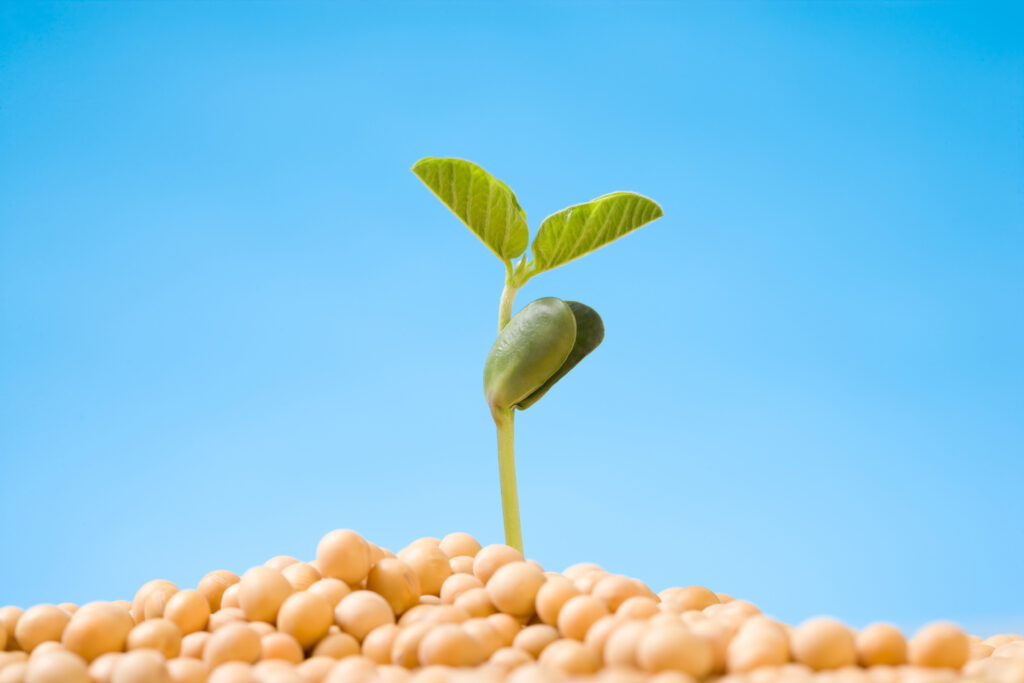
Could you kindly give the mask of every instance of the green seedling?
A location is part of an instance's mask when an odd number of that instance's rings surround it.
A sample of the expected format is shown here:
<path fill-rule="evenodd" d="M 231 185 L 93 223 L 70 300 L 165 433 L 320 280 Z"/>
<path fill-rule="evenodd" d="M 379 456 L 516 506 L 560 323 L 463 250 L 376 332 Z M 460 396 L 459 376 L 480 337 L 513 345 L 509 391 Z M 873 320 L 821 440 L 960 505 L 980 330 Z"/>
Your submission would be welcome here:
<path fill-rule="evenodd" d="M 484 393 L 497 429 L 499 468 L 506 543 L 523 551 L 517 495 L 514 456 L 514 410 L 524 410 L 538 401 L 549 389 L 603 341 L 604 329 L 602 318 L 591 308 L 578 302 L 546 297 L 533 301 L 512 317 L 512 309 L 517 292 L 533 277 L 585 255 L 664 215 L 657 203 L 633 192 L 615 192 L 559 211 L 543 220 L 530 247 L 532 259 L 526 255 L 530 237 L 526 217 L 511 189 L 477 165 L 461 159 L 428 157 L 417 162 L 411 170 L 505 265 L 505 282 L 499 303 L 498 334 L 484 367 Z"/>

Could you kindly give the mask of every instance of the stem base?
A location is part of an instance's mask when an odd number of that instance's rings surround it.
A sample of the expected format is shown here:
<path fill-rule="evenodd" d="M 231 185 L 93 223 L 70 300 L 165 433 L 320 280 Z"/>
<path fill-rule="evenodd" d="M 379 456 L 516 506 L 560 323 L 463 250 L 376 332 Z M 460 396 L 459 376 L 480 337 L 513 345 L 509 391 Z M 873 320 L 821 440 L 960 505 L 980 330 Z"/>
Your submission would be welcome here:
<path fill-rule="evenodd" d="M 517 549 L 522 553 L 523 549 L 518 500 L 514 454 L 514 408 L 493 410 L 497 432 L 499 471 L 506 544 Z"/>

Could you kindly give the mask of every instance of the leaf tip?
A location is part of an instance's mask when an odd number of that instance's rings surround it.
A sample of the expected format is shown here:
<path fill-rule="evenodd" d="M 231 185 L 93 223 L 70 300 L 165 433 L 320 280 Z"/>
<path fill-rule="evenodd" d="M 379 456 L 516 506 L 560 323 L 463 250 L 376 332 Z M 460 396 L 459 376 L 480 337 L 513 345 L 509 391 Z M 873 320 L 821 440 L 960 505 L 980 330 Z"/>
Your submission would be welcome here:
<path fill-rule="evenodd" d="M 410 167 L 410 171 L 419 176 L 421 171 L 423 167 L 429 163 L 433 158 L 431 157 L 423 157 L 416 162 Z"/>

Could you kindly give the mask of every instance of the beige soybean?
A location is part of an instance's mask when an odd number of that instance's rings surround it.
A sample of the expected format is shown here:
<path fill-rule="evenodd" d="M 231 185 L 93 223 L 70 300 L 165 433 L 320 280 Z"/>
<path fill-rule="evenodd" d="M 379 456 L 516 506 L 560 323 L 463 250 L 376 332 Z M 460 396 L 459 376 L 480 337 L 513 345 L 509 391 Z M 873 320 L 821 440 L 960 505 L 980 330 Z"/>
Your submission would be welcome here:
<path fill-rule="evenodd" d="M 208 639 L 203 650 L 203 660 L 212 670 L 228 662 L 242 662 L 250 664 L 258 660 L 261 653 L 261 643 L 260 636 L 245 623 L 229 623 L 221 628 Z"/>
<path fill-rule="evenodd" d="M 24 612 L 24 609 L 15 606 L 0 607 L 0 635 L 5 635 L 0 640 L 0 650 L 18 650 L 18 644 L 15 637 L 16 625 L 18 621 Z"/>
<path fill-rule="evenodd" d="M 538 616 L 543 623 L 554 626 L 557 622 L 559 612 L 564 604 L 570 599 L 582 593 L 571 580 L 565 576 L 549 576 L 544 584 L 538 590 L 535 602 L 535 609 Z"/>
<path fill-rule="evenodd" d="M 30 659 L 25 668 L 25 683 L 91 683 L 86 661 L 81 657 L 73 653 L 61 650 L 57 650 Z"/>
<path fill-rule="evenodd" d="M 608 615 L 609 611 L 605 603 L 589 595 L 578 595 L 568 600 L 562 607 L 558 615 L 557 626 L 560 632 L 566 637 L 582 641 L 591 625 L 604 616 Z"/>
<path fill-rule="evenodd" d="M 601 652 L 604 665 L 611 667 L 618 667 L 639 668 L 638 651 L 641 640 L 651 626 L 648 622 L 637 620 L 619 621 L 618 625 L 606 636 Z"/>
<path fill-rule="evenodd" d="M 166 664 L 169 676 L 172 683 L 206 683 L 209 673 L 208 667 L 201 661 L 197 659 L 189 657 L 181 657 L 170 660 Z"/>
<path fill-rule="evenodd" d="M 295 591 L 279 570 L 264 566 L 251 568 L 244 573 L 238 585 L 238 593 L 239 605 L 249 621 L 263 621 L 269 623 L 274 623 L 281 605 Z"/>
<path fill-rule="evenodd" d="M 409 669 L 419 666 L 418 652 L 420 643 L 426 634 L 432 629 L 434 625 L 424 622 L 419 622 L 403 628 L 398 632 L 392 644 L 391 657 L 391 663 Z"/>
<path fill-rule="evenodd" d="M 178 592 L 178 588 L 172 584 L 169 585 L 161 584 L 154 587 L 147 595 L 143 604 L 143 619 L 161 618 L 171 597 Z"/>
<path fill-rule="evenodd" d="M 476 640 L 480 644 L 483 658 L 487 659 L 496 651 L 505 645 L 504 638 L 490 622 L 485 618 L 471 618 L 461 623 L 463 630 Z"/>
<path fill-rule="evenodd" d="M 201 659 L 205 645 L 211 634 L 205 631 L 199 631 L 187 635 L 182 638 L 180 657 Z"/>
<path fill-rule="evenodd" d="M 471 588 L 461 593 L 454 601 L 453 605 L 458 608 L 464 610 L 470 617 L 485 617 L 495 613 L 497 611 L 491 600 L 490 595 L 485 588 Z"/>
<path fill-rule="evenodd" d="M 857 658 L 855 637 L 849 628 L 837 620 L 830 618 L 815 618 L 802 623 L 791 636 L 790 645 L 793 658 L 798 662 L 814 670 L 836 669 L 855 665 Z"/>
<path fill-rule="evenodd" d="M 418 622 L 439 623 L 460 623 L 471 617 L 466 611 L 453 605 L 434 604 L 432 605 L 420 605 L 408 611 L 398 622 L 402 626 Z"/>
<path fill-rule="evenodd" d="M 405 683 L 412 680 L 413 676 L 410 672 L 402 667 L 388 664 L 389 665 L 382 665 L 377 667 L 375 673 L 377 680 L 373 683 Z"/>
<path fill-rule="evenodd" d="M 541 654 L 539 660 L 542 667 L 560 672 L 569 675 L 585 675 L 594 673 L 600 668 L 600 663 L 596 655 L 587 647 L 576 639 L 564 638 L 548 645 Z"/>
<path fill-rule="evenodd" d="M 1024 637 L 1014 634 L 998 634 L 988 638 L 983 641 L 984 643 L 996 648 L 1006 643 L 1022 640 Z"/>
<path fill-rule="evenodd" d="M 0 651 L 0 671 L 9 666 L 13 666 L 15 664 L 27 662 L 29 657 L 28 653 L 19 650 L 17 651 Z"/>
<path fill-rule="evenodd" d="M 326 636 L 316 644 L 312 651 L 312 656 L 318 656 L 329 657 L 335 659 L 342 659 L 349 656 L 360 654 L 361 650 L 359 642 L 352 635 L 342 632 L 331 634 Z"/>
<path fill-rule="evenodd" d="M 228 608 L 240 608 L 239 595 L 239 591 L 240 585 L 237 583 L 228 587 L 224 592 L 221 598 L 220 607 L 221 609 Z"/>
<path fill-rule="evenodd" d="M 789 659 L 789 648 L 785 638 L 764 629 L 754 629 L 738 633 L 729 643 L 726 650 L 726 668 L 731 673 L 742 673 L 749 672 L 762 667 L 776 667 L 785 664 Z"/>
<path fill-rule="evenodd" d="M 215 632 L 228 623 L 247 621 L 245 613 L 240 607 L 223 607 L 211 615 L 208 623 L 207 630 L 212 633 Z"/>
<path fill-rule="evenodd" d="M 145 617 L 144 611 L 147 600 L 153 592 L 160 591 L 165 593 L 169 592 L 172 593 L 178 590 L 177 586 L 169 581 L 161 579 L 155 579 L 145 583 L 139 588 L 134 597 L 130 611 L 131 615 L 136 622 L 141 622 Z"/>
<path fill-rule="evenodd" d="M 54 605 L 37 605 L 26 610 L 18 619 L 14 629 L 14 637 L 20 647 L 29 653 L 41 643 L 49 641 L 60 641 L 65 627 L 71 618 L 70 614 Z M 0 624 L 0 629 L 5 628 Z"/>
<path fill-rule="evenodd" d="M 126 644 L 128 650 L 146 649 L 158 651 L 166 658 L 173 658 L 179 655 L 181 649 L 182 635 L 178 627 L 168 619 L 158 618 L 147 620 L 135 626 L 128 634 Z"/>
<path fill-rule="evenodd" d="M 486 617 L 489 624 L 497 631 L 505 645 L 511 645 L 515 637 L 521 629 L 521 625 L 518 620 L 507 614 L 497 613 Z"/>
<path fill-rule="evenodd" d="M 367 589 L 379 594 L 386 599 L 395 615 L 400 615 L 418 603 L 421 596 L 421 586 L 418 574 L 404 561 L 398 558 L 383 558 L 372 566 L 367 577 Z"/>
<path fill-rule="evenodd" d="M 107 652 L 118 652 L 124 650 L 127 637 L 134 625 L 131 615 L 121 607 L 108 603 L 91 603 L 80 608 L 71 618 L 63 631 L 61 643 L 65 649 L 82 657 L 88 662 Z"/>
<path fill-rule="evenodd" d="M 711 673 L 719 675 L 726 671 L 727 646 L 732 636 L 726 627 L 707 619 L 696 623 L 688 624 L 688 627 L 693 634 L 700 638 L 707 644 L 712 656 Z"/>
<path fill-rule="evenodd" d="M 584 594 L 591 594 L 594 588 L 599 581 L 610 575 L 609 573 L 601 569 L 596 569 L 586 573 L 581 577 L 574 580 L 574 585 Z"/>
<path fill-rule="evenodd" d="M 132 601 L 124 600 L 113 600 L 111 603 L 121 608 L 131 615 Z M 72 615 L 77 610 L 77 607 L 73 606 L 69 609 L 67 606 L 57 605 Z"/>
<path fill-rule="evenodd" d="M 164 610 L 163 616 L 176 625 L 183 635 L 204 630 L 207 626 L 211 613 L 209 603 L 203 595 L 196 590 L 187 589 L 179 591 L 170 597 Z"/>
<path fill-rule="evenodd" d="M 600 566 L 593 563 L 584 562 L 573 565 L 565 569 L 561 574 L 570 580 L 575 581 L 591 571 L 604 571 Z"/>
<path fill-rule="evenodd" d="M 615 629 L 622 624 L 621 620 L 616 619 L 614 615 L 609 615 L 599 619 L 588 629 L 583 642 L 601 658 L 603 658 L 604 648 L 608 638 Z"/>
<path fill-rule="evenodd" d="M 322 683 L 328 674 L 335 666 L 338 662 L 333 658 L 318 656 L 313 656 L 299 664 L 296 668 L 296 672 L 303 677 L 309 683 Z"/>
<path fill-rule="evenodd" d="M 377 665 L 363 656 L 353 656 L 336 663 L 324 679 L 322 683 L 378 683 L 375 679 L 377 671 Z"/>
<path fill-rule="evenodd" d="M 321 595 L 327 599 L 332 608 L 336 607 L 340 600 L 351 592 L 351 588 L 346 584 L 338 579 L 328 578 L 323 578 L 311 585 L 307 590 Z"/>
<path fill-rule="evenodd" d="M 41 643 L 32 653 L 28 655 L 28 659 L 36 658 L 45 654 L 57 651 L 66 650 L 62 643 L 47 641 L 48 642 Z"/>
<path fill-rule="evenodd" d="M 457 624 L 441 624 L 428 631 L 420 641 L 418 648 L 418 660 L 421 666 L 440 665 L 458 667 L 474 666 L 480 664 L 484 659 L 484 654 L 479 642 Z"/>
<path fill-rule="evenodd" d="M 666 671 L 656 674 L 645 680 L 645 683 L 696 683 L 696 679 L 689 675 L 679 671 Z"/>
<path fill-rule="evenodd" d="M 140 649 L 126 654 L 118 659 L 114 665 L 109 683 L 170 683 L 171 679 L 165 664 L 165 658 L 156 650 Z"/>
<path fill-rule="evenodd" d="M 304 650 L 310 648 L 325 636 L 334 620 L 334 613 L 326 597 L 313 592 L 305 591 L 295 593 L 288 597 L 281 606 L 277 616 L 277 629 L 294 637 Z"/>
<path fill-rule="evenodd" d="M 523 555 L 516 549 L 503 544 L 495 544 L 484 547 L 474 556 L 473 565 L 473 574 L 485 585 L 497 569 L 510 562 L 524 560 Z"/>
<path fill-rule="evenodd" d="M 546 580 L 543 570 L 526 562 L 510 562 L 498 568 L 487 582 L 486 589 L 493 605 L 500 611 L 517 616 L 531 616 L 535 611 L 535 604 L 537 593 Z"/>
<path fill-rule="evenodd" d="M 452 570 L 453 574 L 472 574 L 474 558 L 467 556 L 457 556 L 450 559 L 449 564 Z"/>
<path fill-rule="evenodd" d="M 261 660 L 252 666 L 251 673 L 260 683 L 309 683 L 295 671 L 295 664 L 281 660 Z"/>
<path fill-rule="evenodd" d="M 788 641 L 790 637 L 790 633 L 786 630 L 786 625 L 762 615 L 758 615 L 748 618 L 742 625 L 739 634 L 763 634 L 779 640 L 786 646 L 786 650 L 788 653 Z"/>
<path fill-rule="evenodd" d="M 906 663 L 907 647 L 903 634 L 894 626 L 884 623 L 878 623 L 867 626 L 857 635 L 855 641 L 859 664 L 864 667 L 883 666 L 897 666 Z"/>
<path fill-rule="evenodd" d="M 285 555 L 280 555 L 269 559 L 263 565 L 281 572 L 287 567 L 300 562 L 297 558 Z"/>
<path fill-rule="evenodd" d="M 658 673 L 666 671 L 678 671 L 699 679 L 704 677 L 711 671 L 713 663 L 713 654 L 711 648 L 705 641 L 694 634 L 685 626 L 681 624 L 652 627 L 644 632 L 639 642 L 636 657 L 640 668 L 650 673 Z"/>
<path fill-rule="evenodd" d="M 411 548 L 420 546 L 440 548 L 441 539 L 433 537 L 422 537 L 417 539 L 416 539 L 407 545 L 403 550 L 407 550 Z"/>
<path fill-rule="evenodd" d="M 437 605 L 430 605 L 421 603 L 407 610 L 401 617 L 397 619 L 397 623 L 401 626 L 406 626 L 424 620 L 434 609 Z"/>
<path fill-rule="evenodd" d="M 319 543 L 316 554 L 317 565 L 323 577 L 340 579 L 350 586 L 355 586 L 366 578 L 370 568 L 370 548 L 366 541 L 356 532 L 345 528 L 328 533 Z"/>
<path fill-rule="evenodd" d="M 735 618 L 741 620 L 748 619 L 761 614 L 760 609 L 748 601 L 742 600 L 735 600 L 721 606 L 722 614 L 728 618 Z M 707 613 L 719 605 L 712 605 L 703 610 Z"/>
<path fill-rule="evenodd" d="M 279 660 L 298 664 L 304 660 L 304 653 L 303 648 L 295 637 L 287 633 L 276 632 L 263 635 L 260 639 L 261 647 L 260 661 L 269 660 Z"/>
<path fill-rule="evenodd" d="M 369 549 L 370 557 L 370 564 L 371 566 L 382 559 L 389 557 L 393 557 L 393 553 L 384 549 L 369 541 L 366 542 Z"/>
<path fill-rule="evenodd" d="M 440 589 L 445 579 L 452 574 L 449 558 L 439 546 L 431 543 L 416 543 L 398 552 L 398 559 L 410 567 L 417 577 L 421 593 L 425 595 L 439 595 Z"/>
<path fill-rule="evenodd" d="M 998 658 L 1005 658 L 1017 660 L 1024 664 L 1024 641 L 1019 640 L 1001 644 L 997 647 L 993 648 L 992 656 Z"/>
<path fill-rule="evenodd" d="M 520 649 L 506 646 L 499 649 L 492 654 L 488 661 L 493 664 L 500 666 L 507 671 L 520 667 L 533 661 L 533 658 L 527 653 Z"/>
<path fill-rule="evenodd" d="M 240 661 L 230 661 L 212 670 L 208 679 L 207 683 L 262 683 L 253 673 L 251 665 Z"/>
<path fill-rule="evenodd" d="M 483 583 L 472 574 L 462 573 L 454 573 L 448 577 L 442 585 L 439 597 L 442 603 L 448 604 L 452 604 L 457 597 L 467 590 L 474 588 L 483 588 Z"/>
<path fill-rule="evenodd" d="M 650 597 L 650 591 L 640 582 L 625 576 L 613 575 L 606 575 L 595 583 L 591 595 L 604 603 L 613 614 L 627 598 L 637 596 Z"/>
<path fill-rule="evenodd" d="M 314 567 L 307 563 L 297 562 L 286 567 L 282 570 L 282 574 L 285 578 L 292 586 L 295 591 L 305 591 L 313 584 L 322 578 L 320 574 Z"/>
<path fill-rule="evenodd" d="M 908 659 L 911 665 L 926 667 L 959 669 L 967 662 L 969 651 L 969 640 L 962 630 L 953 624 L 944 622 L 938 622 L 927 625 L 920 629 L 908 643 Z"/>
<path fill-rule="evenodd" d="M 385 624 L 375 628 L 367 634 L 362 643 L 362 654 L 380 664 L 391 664 L 391 657 L 392 647 L 400 629 L 396 624 Z"/>
<path fill-rule="evenodd" d="M 669 588 L 658 594 L 660 599 L 681 611 L 694 610 L 702 610 L 710 606 L 721 602 L 716 594 L 708 589 L 700 586 L 690 586 L 681 588 Z"/>
<path fill-rule="evenodd" d="M 995 649 L 991 646 L 984 643 L 976 643 L 972 642 L 969 647 L 969 660 L 985 658 L 991 656 Z"/>
<path fill-rule="evenodd" d="M 27 672 L 28 664 L 27 660 L 23 661 L 11 662 L 0 667 L 0 683 L 24 683 L 25 677 Z M 106 681 L 102 681 L 98 679 L 92 679 L 97 683 L 106 683 Z"/>
<path fill-rule="evenodd" d="M 560 634 L 556 628 L 546 624 L 535 624 L 523 628 L 514 638 L 512 646 L 527 653 L 536 659 L 547 646 L 561 638 Z"/>
<path fill-rule="evenodd" d="M 238 583 L 240 579 L 236 574 L 227 570 L 215 570 L 205 575 L 200 581 L 196 590 L 207 599 L 211 613 L 217 611 L 221 606 L 221 599 L 224 593 L 229 587 Z"/>
<path fill-rule="evenodd" d="M 255 631 L 261 638 L 265 635 L 276 632 L 275 626 L 266 622 L 248 622 L 249 627 Z"/>
<path fill-rule="evenodd" d="M 385 624 L 394 623 L 395 619 L 394 613 L 387 601 L 381 596 L 371 591 L 365 590 L 359 590 L 351 593 L 343 598 L 335 608 L 334 615 L 336 623 L 346 632 L 353 636 L 358 640 L 362 641 L 369 632 L 378 627 Z"/>
<path fill-rule="evenodd" d="M 97 683 L 110 683 L 116 663 L 125 654 L 120 652 L 110 652 L 102 655 L 89 664 L 89 676 Z"/>
<path fill-rule="evenodd" d="M 454 558 L 460 556 L 474 557 L 481 549 L 481 545 L 472 535 L 462 532 L 454 532 L 445 536 L 440 542 L 439 547 L 450 558 Z"/>
<path fill-rule="evenodd" d="M 646 596 L 632 596 L 623 601 L 615 612 L 615 616 L 619 618 L 630 619 L 647 619 L 659 613 L 658 601 Z"/>

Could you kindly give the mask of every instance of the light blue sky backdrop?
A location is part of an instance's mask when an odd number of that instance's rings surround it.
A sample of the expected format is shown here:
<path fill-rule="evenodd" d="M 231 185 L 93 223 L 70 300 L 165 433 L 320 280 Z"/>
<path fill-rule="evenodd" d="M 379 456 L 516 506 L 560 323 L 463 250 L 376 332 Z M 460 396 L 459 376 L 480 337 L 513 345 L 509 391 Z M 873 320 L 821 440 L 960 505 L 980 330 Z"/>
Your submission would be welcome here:
<path fill-rule="evenodd" d="M 947 617 L 983 633 L 1024 627 L 1024 14 L 1011 3 L 611 3 L 8 3 L 0 16 L 0 604 L 124 598 L 155 576 L 191 586 L 211 568 L 244 569 L 278 553 L 310 558 L 322 533 L 347 526 L 394 550 L 416 537 L 464 529 L 488 543 L 502 540 L 493 427 L 480 389 L 483 362 L 493 338 L 503 267 L 407 170 L 422 155 L 472 158 L 515 188 L 534 228 L 553 210 L 617 189 L 637 190 L 661 201 L 667 217 L 596 254 L 531 281 L 517 305 L 547 295 L 583 300 L 604 314 L 605 344 L 517 423 L 520 488 L 526 551 L 549 568 L 590 560 L 660 587 L 697 583 L 746 598 L 786 621 L 830 613 L 857 625 L 881 618 L 908 627 Z"/>

